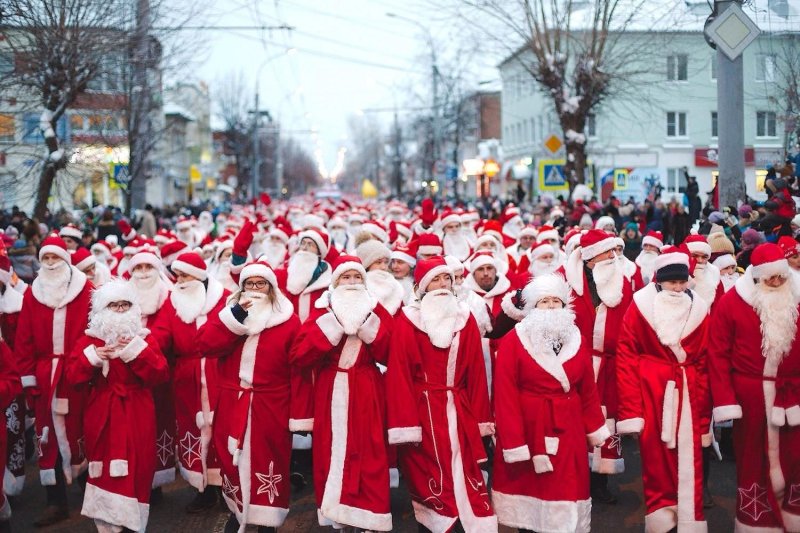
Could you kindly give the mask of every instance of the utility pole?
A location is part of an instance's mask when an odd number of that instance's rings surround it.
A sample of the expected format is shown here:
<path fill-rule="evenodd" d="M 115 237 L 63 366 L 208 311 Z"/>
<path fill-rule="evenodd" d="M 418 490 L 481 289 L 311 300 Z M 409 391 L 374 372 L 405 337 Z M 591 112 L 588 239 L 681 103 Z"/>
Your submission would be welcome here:
<path fill-rule="evenodd" d="M 430 43 L 431 48 L 432 76 L 433 120 L 433 137 L 432 141 L 433 159 L 433 166 L 431 169 L 431 182 L 435 180 L 438 184 L 438 179 L 437 172 L 440 155 L 439 144 L 439 130 L 440 132 L 439 115 L 438 86 L 438 70 L 435 51 L 432 40 Z"/>
<path fill-rule="evenodd" d="M 399 200 L 402 195 L 402 183 L 401 134 L 398 118 L 397 110 L 394 111 L 394 145 L 393 168 L 393 174 L 395 191 L 395 195 Z"/>
<path fill-rule="evenodd" d="M 153 103 L 151 82 L 148 71 L 153 61 L 158 61 L 153 52 L 150 41 L 151 13 L 149 0 L 137 0 L 136 9 L 136 24 L 133 38 L 134 42 L 132 59 L 133 67 L 130 97 L 129 146 L 130 150 L 129 163 L 129 174 L 131 179 L 127 192 L 126 212 L 130 215 L 132 210 L 144 207 L 146 200 L 146 182 L 150 168 L 149 154 L 151 150 L 152 137 L 151 110 Z"/>
<path fill-rule="evenodd" d="M 261 157 L 260 151 L 261 146 L 260 139 L 260 123 L 259 98 L 258 89 L 256 89 L 255 98 L 255 105 L 253 115 L 253 130 L 252 139 L 253 161 L 250 184 L 249 191 L 249 195 L 251 199 L 255 199 L 257 195 L 258 182 L 260 177 Z"/>

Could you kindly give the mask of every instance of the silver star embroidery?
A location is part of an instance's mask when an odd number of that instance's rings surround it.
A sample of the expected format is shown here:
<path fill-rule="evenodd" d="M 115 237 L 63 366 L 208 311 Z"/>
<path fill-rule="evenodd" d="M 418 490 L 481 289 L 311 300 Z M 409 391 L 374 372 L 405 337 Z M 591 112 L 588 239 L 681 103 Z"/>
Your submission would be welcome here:
<path fill-rule="evenodd" d="M 157 455 L 162 465 L 166 466 L 169 458 L 173 456 L 174 453 L 173 448 L 173 440 L 165 430 L 164 430 L 159 438 L 156 442 L 157 446 Z"/>
<path fill-rule="evenodd" d="M 190 469 L 192 467 L 195 461 L 201 461 L 201 444 L 200 437 L 196 437 L 189 432 L 186 432 L 185 436 L 180 442 L 183 451 L 182 455 L 183 461 Z"/>
<path fill-rule="evenodd" d="M 796 506 L 800 506 L 800 483 L 798 484 L 792 484 L 790 487 L 788 503 L 790 505 Z"/>
<path fill-rule="evenodd" d="M 741 512 L 748 516 L 754 521 L 758 521 L 762 515 L 772 511 L 772 509 L 767 498 L 767 490 L 754 482 L 749 489 L 738 488 L 739 497 L 741 502 L 739 509 Z"/>
<path fill-rule="evenodd" d="M 235 504 L 240 507 L 242 506 L 242 502 L 237 495 L 240 490 L 238 486 L 232 484 L 229 478 L 225 475 L 223 475 L 223 484 L 222 489 L 224 494 L 229 498 L 234 501 Z"/>
<path fill-rule="evenodd" d="M 42 448 L 43 444 L 42 439 L 42 435 L 36 434 L 35 435 L 35 440 L 38 457 L 42 457 L 43 456 L 43 452 Z"/>
<path fill-rule="evenodd" d="M 621 454 L 621 438 L 619 434 L 612 434 L 608 441 L 608 446 L 609 450 L 616 450 L 616 454 Z"/>
<path fill-rule="evenodd" d="M 273 474 L 274 462 L 270 460 L 268 475 L 257 473 L 254 474 L 261 483 L 261 484 L 257 490 L 257 494 L 267 493 L 270 504 L 274 503 L 274 498 L 279 495 L 277 488 L 277 484 L 282 481 L 282 475 L 278 474 Z"/>

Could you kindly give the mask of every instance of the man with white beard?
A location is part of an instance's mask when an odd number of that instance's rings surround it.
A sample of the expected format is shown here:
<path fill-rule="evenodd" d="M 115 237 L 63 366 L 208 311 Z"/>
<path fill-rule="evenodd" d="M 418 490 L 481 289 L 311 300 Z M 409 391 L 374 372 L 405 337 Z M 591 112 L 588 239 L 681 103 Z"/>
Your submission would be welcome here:
<path fill-rule="evenodd" d="M 510 203 L 504 210 L 501 215 L 500 218 L 502 225 L 502 233 L 514 240 L 518 239 L 521 232 L 525 225 L 525 224 L 520 215 L 520 209 Z"/>
<path fill-rule="evenodd" d="M 536 245 L 528 251 L 528 255 L 529 265 L 527 271 L 529 279 L 534 279 L 538 276 L 548 275 L 553 273 L 558 269 L 560 265 L 557 260 L 558 251 L 550 243 L 543 242 Z"/>
<path fill-rule="evenodd" d="M 491 332 L 493 328 L 491 313 L 489 307 L 484 299 L 474 291 L 464 286 L 465 275 L 466 267 L 462 262 L 451 256 L 445 256 L 445 260 L 447 264 L 453 272 L 453 291 L 460 302 L 466 303 L 476 320 L 482 337 L 487 333 Z M 488 353 L 488 339 L 481 339 L 485 349 L 485 357 Z M 488 367 L 487 368 L 487 377 L 488 375 Z"/>
<path fill-rule="evenodd" d="M 173 375 L 180 473 L 184 479 L 199 492 L 186 509 L 191 513 L 200 512 L 213 507 L 217 502 L 221 480 L 219 468 L 211 441 L 213 421 L 213 410 L 218 392 L 216 360 L 209 360 L 200 352 L 196 341 L 199 328 L 206 322 L 209 315 L 217 313 L 224 307 L 229 292 L 207 272 L 205 263 L 200 255 L 194 252 L 180 254 L 170 267 L 177 279 L 170 296 L 164 303 L 153 325 L 153 332 L 163 353 L 175 363 Z"/>
<path fill-rule="evenodd" d="M 474 226 L 480 221 L 480 215 L 473 207 L 470 210 L 460 216 L 461 220 L 461 228 L 462 232 L 466 237 L 471 247 L 474 246 L 478 237 Z"/>
<path fill-rule="evenodd" d="M 89 462 L 89 479 L 85 489 L 81 514 L 93 519 L 99 532 L 132 531 L 145 531 L 149 514 L 151 486 L 156 466 L 156 458 L 153 453 L 156 441 L 155 408 L 149 388 L 169 380 L 169 368 L 155 341 L 142 325 L 140 308 L 127 282 L 115 279 L 93 292 L 89 327 L 73 348 L 66 369 L 66 378 L 71 385 L 85 387 L 90 390 L 84 420 L 86 456 Z"/>
<path fill-rule="evenodd" d="M 506 248 L 506 252 L 512 256 L 519 266 L 521 259 L 533 248 L 536 241 L 536 229 L 530 226 L 525 226 L 520 231 L 516 243 Z"/>
<path fill-rule="evenodd" d="M 590 451 L 592 474 L 591 480 L 592 496 L 595 501 L 610 504 L 616 503 L 616 497 L 607 489 L 608 475 L 624 472 L 620 438 L 615 429 L 617 396 L 615 356 L 618 336 L 623 317 L 633 297 L 632 282 L 626 276 L 622 263 L 618 260 L 615 238 L 603 230 L 593 229 L 580 236 L 580 248 L 573 251 L 563 269 L 573 293 L 573 304 L 576 316 L 576 323 L 584 336 L 592 341 L 592 352 L 596 383 L 607 424 L 612 435 L 601 447 L 595 447 Z"/>
<path fill-rule="evenodd" d="M 416 265 L 416 254 L 415 245 L 395 244 L 391 252 L 390 259 L 390 270 L 393 276 L 400 284 L 403 290 L 403 303 L 408 304 L 413 298 L 413 271 Z"/>
<path fill-rule="evenodd" d="M 783 251 L 775 244 L 767 243 L 755 247 L 750 258 L 751 265 L 737 281 L 734 288 L 725 294 L 712 315 L 708 349 L 710 382 L 714 408 L 713 415 L 717 423 L 732 420 L 738 494 L 735 525 L 736 531 L 771 532 L 800 531 L 800 401 L 800 346 L 797 338 L 800 309 L 800 282 L 790 272 Z"/>
<path fill-rule="evenodd" d="M 441 220 L 443 236 L 442 240 L 444 255 L 454 257 L 460 261 L 466 261 L 472 251 L 471 247 L 466 235 L 461 230 L 461 217 L 451 210 L 442 214 Z"/>
<path fill-rule="evenodd" d="M 478 464 L 487 459 L 481 438 L 494 433 L 478 327 L 468 308 L 457 300 L 452 291 L 452 272 L 441 256 L 419 262 L 415 270 L 415 293 L 418 299 L 403 308 L 393 324 L 387 376 L 388 443 L 397 446 L 400 470 L 409 487 L 416 520 L 422 526 L 435 533 L 443 533 L 455 527 L 470 532 L 497 531 L 497 520 L 492 512 L 484 479 Z"/>
<path fill-rule="evenodd" d="M 112 253 L 111 246 L 108 242 L 101 240 L 93 244 L 90 249 L 91 253 L 95 256 L 98 262 L 107 266 L 112 276 L 115 276 L 117 272 L 117 268 L 119 261 Z"/>
<path fill-rule="evenodd" d="M 71 260 L 72 264 L 85 274 L 92 283 L 94 287 L 99 287 L 111 280 L 111 273 L 106 265 L 97 261 L 94 255 L 86 248 L 79 248 L 71 254 Z"/>
<path fill-rule="evenodd" d="M 291 300 L 295 310 L 302 323 L 307 319 L 317 300 L 329 287 L 331 280 L 331 267 L 324 259 L 329 250 L 329 236 L 320 230 L 311 229 L 299 233 L 299 248 L 289 260 L 285 273 L 285 289 L 287 297 Z"/>
<path fill-rule="evenodd" d="M 370 240 L 359 245 L 356 250 L 357 255 L 366 270 L 366 285 L 367 289 L 385 309 L 393 317 L 403 304 L 404 293 L 403 288 L 389 271 L 389 265 L 391 253 L 387 246 L 375 240 Z"/>
<path fill-rule="evenodd" d="M 172 284 L 162 271 L 160 259 L 152 252 L 147 251 L 138 253 L 132 257 L 129 264 L 131 272 L 129 287 L 135 292 L 141 311 L 142 326 L 152 330 L 157 320 L 159 312 L 168 298 Z M 161 486 L 174 482 L 175 477 L 175 417 L 175 410 L 171 379 L 153 387 L 152 393 L 156 411 L 156 469 L 152 484 L 154 490 L 153 499 L 161 498 Z M 167 360 L 171 367 L 175 362 Z"/>
<path fill-rule="evenodd" d="M 83 436 L 83 409 L 87 395 L 85 389 L 79 390 L 68 386 L 64 378 L 65 359 L 87 327 L 92 286 L 84 274 L 70 264 L 70 255 L 63 240 L 54 234 L 43 241 L 39 254 L 41 269 L 24 296 L 22 308 L 19 317 L 14 347 L 15 356 L 29 405 L 34 408 L 39 456 L 40 482 L 47 488 L 47 506 L 35 523 L 39 527 L 53 524 L 68 518 L 68 507 L 66 485 L 85 472 L 87 465 L 80 442 Z"/>
<path fill-rule="evenodd" d="M 662 233 L 657 231 L 650 231 L 642 240 L 642 250 L 635 260 L 636 265 L 640 268 L 643 283 L 646 285 L 652 280 L 654 269 L 654 265 L 662 247 L 664 246 Z"/>
<path fill-rule="evenodd" d="M 200 239 L 198 239 L 194 228 L 196 221 L 186 217 L 180 217 L 176 224 L 176 231 L 178 239 L 189 247 L 189 249 L 193 249 L 198 246 Z"/>
<path fill-rule="evenodd" d="M 737 270 L 737 263 L 735 257 L 731 254 L 723 254 L 716 258 L 712 264 L 720 271 L 720 277 L 723 288 L 726 293 L 733 288 L 740 275 Z"/>
<path fill-rule="evenodd" d="M 689 235 L 684 241 L 681 246 L 685 248 L 690 256 L 696 264 L 691 274 L 690 285 L 691 289 L 701 297 L 707 301 L 713 313 L 716 304 L 724 293 L 724 289 L 720 279 L 720 272 L 714 265 L 709 262 L 712 252 L 706 238 L 701 235 Z"/>

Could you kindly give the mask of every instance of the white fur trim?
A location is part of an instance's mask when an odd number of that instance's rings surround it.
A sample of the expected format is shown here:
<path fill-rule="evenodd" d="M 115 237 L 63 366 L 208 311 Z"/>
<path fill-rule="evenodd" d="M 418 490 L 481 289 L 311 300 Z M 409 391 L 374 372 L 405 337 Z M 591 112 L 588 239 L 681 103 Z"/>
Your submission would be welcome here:
<path fill-rule="evenodd" d="M 254 263 L 247 263 L 242 269 L 239 276 L 239 286 L 242 287 L 246 279 L 253 277 L 263 277 L 273 288 L 277 288 L 277 279 L 273 269 L 261 263 Z"/>
<path fill-rule="evenodd" d="M 105 522 L 112 525 L 125 527 L 134 531 L 145 531 L 149 516 L 149 504 L 141 503 L 134 498 L 120 495 L 97 487 L 90 482 L 86 485 L 81 513 L 84 516 Z"/>
<path fill-rule="evenodd" d="M 443 251 L 443 247 L 434 245 L 424 245 L 419 247 L 417 253 L 420 255 L 441 255 Z"/>
<path fill-rule="evenodd" d="M 655 237 L 654 237 L 650 235 L 646 235 L 642 240 L 642 245 L 650 245 L 654 246 L 659 249 L 663 246 L 663 242 Z"/>
<path fill-rule="evenodd" d="M 388 444 L 394 444 L 419 443 L 422 441 L 422 428 L 419 426 L 413 427 L 391 428 L 388 431 Z"/>
<path fill-rule="evenodd" d="M 114 459 L 110 461 L 109 468 L 109 473 L 110 477 L 126 477 L 128 474 L 128 461 L 123 459 Z"/>
<path fill-rule="evenodd" d="M 612 249 L 616 248 L 616 243 L 614 237 L 610 235 L 608 237 L 597 242 L 589 246 L 580 248 L 580 257 L 582 261 L 588 261 Z"/>
<path fill-rule="evenodd" d="M 605 423 L 596 430 L 586 435 L 588 443 L 592 446 L 600 446 L 612 435 Z"/>
<path fill-rule="evenodd" d="M 591 529 L 591 499 L 574 501 L 554 500 L 546 500 L 518 494 L 507 494 L 493 490 L 492 495 L 492 503 L 500 524 L 511 528 L 528 529 L 536 531 L 566 531 L 578 533 L 589 533 Z"/>
<path fill-rule="evenodd" d="M 742 409 L 740 405 L 727 405 L 724 406 L 713 407 L 713 419 L 717 422 L 723 422 L 736 419 L 742 419 Z"/>
<path fill-rule="evenodd" d="M 503 458 L 506 463 L 513 463 L 518 462 L 527 461 L 531 460 L 530 450 L 527 444 L 511 449 L 503 449 Z"/>
<path fill-rule="evenodd" d="M 495 424 L 491 422 L 480 422 L 479 425 L 479 430 L 482 437 L 490 436 L 495 434 Z"/>
<path fill-rule="evenodd" d="M 685 244 L 690 252 L 698 253 L 702 253 L 708 256 L 712 255 L 712 251 L 710 245 L 706 242 L 702 242 L 699 241 L 695 242 L 689 242 Z"/>
<path fill-rule="evenodd" d="M 557 455 L 559 444 L 559 437 L 554 437 L 544 436 L 545 446 L 545 450 L 548 455 Z"/>
<path fill-rule="evenodd" d="M 56 480 L 55 469 L 47 469 L 45 470 L 40 470 L 39 474 L 40 476 L 40 481 L 41 485 L 46 486 L 53 486 L 56 484 Z"/>
<path fill-rule="evenodd" d="M 183 273 L 194 277 L 201 281 L 205 281 L 208 277 L 207 269 L 202 269 L 182 261 L 176 260 L 170 265 L 170 269 L 174 271 L 177 270 Z"/>
<path fill-rule="evenodd" d="M 399 260 L 407 263 L 413 267 L 416 265 L 416 259 L 413 257 L 405 253 L 400 251 L 395 250 L 391 252 L 391 260 Z"/>
<path fill-rule="evenodd" d="M 766 527 L 752 526 L 744 524 L 735 519 L 734 528 L 734 533 L 781 533 L 785 530 L 779 527 Z"/>
<path fill-rule="evenodd" d="M 102 476 L 103 469 L 103 465 L 102 461 L 90 461 L 88 464 L 88 473 L 90 478 L 98 478 Z"/>
<path fill-rule="evenodd" d="M 33 387 L 37 386 L 37 381 L 35 376 L 33 375 L 26 375 L 21 377 L 21 383 L 24 389 L 25 388 Z"/>
<path fill-rule="evenodd" d="M 639 311 L 647 323 L 655 330 L 656 319 L 653 304 L 658 291 L 655 284 L 651 283 L 634 294 L 633 299 Z M 710 303 L 703 298 L 693 297 L 690 313 L 681 335 L 680 340 L 687 338 L 690 335 L 701 325 L 708 315 Z M 671 349 L 675 351 L 674 345 Z"/>
<path fill-rule="evenodd" d="M 674 449 L 676 445 L 675 441 L 677 432 L 678 414 L 677 412 L 679 399 L 676 394 L 676 382 L 673 380 L 668 380 L 666 384 L 663 399 L 661 433 L 661 441 L 667 444 L 667 448 Z"/>
<path fill-rule="evenodd" d="M 138 357 L 139 354 L 148 346 L 142 337 L 136 335 L 124 349 L 119 352 L 119 356 L 122 361 L 126 363 L 129 363 Z"/>
<path fill-rule="evenodd" d="M 92 366 L 99 368 L 103 366 L 104 361 L 97 355 L 95 346 L 90 344 L 83 350 L 83 354 Z"/>
<path fill-rule="evenodd" d="M 791 532 L 800 532 L 800 514 L 796 514 L 785 509 L 781 508 L 781 514 L 783 521 L 784 526 L 786 531 Z"/>
<path fill-rule="evenodd" d="M 548 472 L 552 472 L 554 469 L 549 457 L 550 456 L 544 455 L 534 455 L 533 458 L 534 468 L 536 473 L 539 474 Z"/>
<path fill-rule="evenodd" d="M 232 308 L 225 306 L 219 313 L 219 318 L 223 325 L 232 333 L 239 336 L 247 335 L 248 331 L 246 326 L 238 321 L 234 316 L 232 312 Z"/>
<path fill-rule="evenodd" d="M 780 260 L 767 263 L 760 265 L 751 265 L 751 271 L 754 279 L 767 279 L 775 275 L 779 275 L 788 276 L 789 272 L 789 267 L 787 259 L 780 259 Z"/>
<path fill-rule="evenodd" d="M 511 291 L 504 295 L 501 301 L 501 309 L 508 317 L 517 322 L 521 322 L 525 318 L 526 314 L 525 309 L 519 309 L 512 303 L 512 299 L 515 295 L 517 291 Z"/>
<path fill-rule="evenodd" d="M 786 425 L 786 411 L 783 407 L 773 406 L 771 410 L 770 417 L 770 422 L 777 427 L 781 427 Z"/>
<path fill-rule="evenodd" d="M 568 258 L 564 268 L 566 279 L 573 291 L 579 296 L 583 296 L 584 286 L 584 263 L 581 257 L 580 253 L 573 252 Z"/>
<path fill-rule="evenodd" d="M 399 482 L 400 476 L 398 468 L 389 468 L 390 484 L 390 488 L 399 488 Z"/>
<path fill-rule="evenodd" d="M 616 422 L 616 428 L 619 434 L 628 434 L 639 433 L 643 430 L 644 424 L 644 418 L 635 418 L 627 419 Z"/>
<path fill-rule="evenodd" d="M 55 245 L 46 245 L 41 247 L 38 254 L 39 261 L 41 262 L 43 256 L 48 253 L 56 255 L 68 263 L 71 261 L 70 253 L 65 249 Z"/>
<path fill-rule="evenodd" d="M 352 270 L 358 272 L 362 276 L 362 280 L 366 278 L 366 271 L 364 267 L 360 262 L 352 261 L 345 261 L 345 262 L 338 264 L 331 274 L 332 282 L 331 280 L 332 285 L 336 285 L 339 278 L 345 273 Z"/>
<path fill-rule="evenodd" d="M 157 488 L 171 483 L 175 481 L 175 468 L 167 468 L 169 469 L 158 470 L 155 472 L 154 477 L 152 484 L 152 488 Z"/>
<path fill-rule="evenodd" d="M 526 324 L 524 321 L 519 323 L 515 326 L 520 341 L 523 347 L 539 366 L 560 383 L 564 392 L 570 392 L 570 382 L 562 365 L 572 359 L 578 352 L 581 342 L 581 337 L 580 332 L 577 326 L 572 326 L 561 350 L 558 355 L 554 353 L 551 346 L 534 346 L 531 341 L 530 337 L 527 333 Z"/>
<path fill-rule="evenodd" d="M 280 527 L 284 522 L 289 513 L 289 509 L 277 507 L 249 504 L 247 508 L 247 524 L 266 525 L 266 527 Z"/>
<path fill-rule="evenodd" d="M 373 311 L 359 328 L 357 332 L 357 337 L 366 344 L 371 344 L 375 339 L 379 330 L 380 324 L 380 318 Z"/>
<path fill-rule="evenodd" d="M 787 424 L 791 426 L 796 426 L 800 425 L 800 405 L 793 405 L 785 410 Z"/>
<path fill-rule="evenodd" d="M 341 326 L 332 312 L 328 312 L 319 317 L 315 322 L 330 343 L 334 346 L 337 346 L 340 342 L 344 334 L 344 328 Z"/>
<path fill-rule="evenodd" d="M 313 424 L 314 420 L 313 418 L 303 419 L 289 419 L 289 432 L 299 432 L 303 431 L 308 432 L 313 430 Z"/>
<path fill-rule="evenodd" d="M 58 309 L 62 308 L 74 300 L 80 294 L 87 282 L 87 278 L 85 274 L 75 267 L 69 264 L 72 273 L 70 282 L 68 283 L 66 291 L 60 302 L 54 307 L 47 303 L 50 299 L 44 294 L 41 285 L 36 281 L 40 278 L 35 278 L 31 285 L 32 292 L 37 301 L 54 309 Z"/>
<path fill-rule="evenodd" d="M 450 517 L 439 514 L 433 509 L 417 502 L 412 499 L 412 505 L 416 521 L 431 531 L 436 532 L 444 532 L 449 531 L 453 524 L 457 521 L 458 517 Z"/>
<path fill-rule="evenodd" d="M 453 280 L 453 273 L 451 268 L 445 264 L 446 265 L 441 265 L 431 269 L 421 278 L 418 284 L 418 290 L 419 294 L 425 293 L 427 289 L 427 285 L 437 276 L 445 273 L 449 275 Z"/>

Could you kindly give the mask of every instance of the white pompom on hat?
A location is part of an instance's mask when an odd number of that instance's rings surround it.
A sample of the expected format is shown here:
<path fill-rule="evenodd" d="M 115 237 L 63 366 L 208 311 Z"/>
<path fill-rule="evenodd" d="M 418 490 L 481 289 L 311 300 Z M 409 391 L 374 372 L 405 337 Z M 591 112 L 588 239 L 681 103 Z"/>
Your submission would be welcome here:
<path fill-rule="evenodd" d="M 548 274 L 537 276 L 525 286 L 522 292 L 522 298 L 525 303 L 525 308 L 529 310 L 535 307 L 538 302 L 547 297 L 555 297 L 559 299 L 567 306 L 572 302 L 570 286 L 562 276 L 557 274 Z"/>

